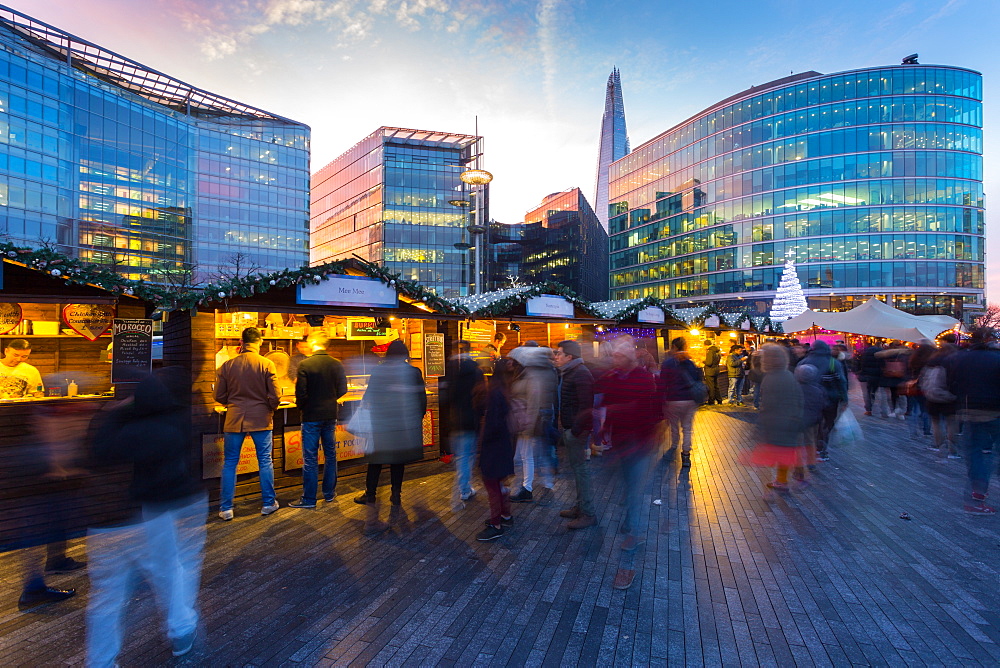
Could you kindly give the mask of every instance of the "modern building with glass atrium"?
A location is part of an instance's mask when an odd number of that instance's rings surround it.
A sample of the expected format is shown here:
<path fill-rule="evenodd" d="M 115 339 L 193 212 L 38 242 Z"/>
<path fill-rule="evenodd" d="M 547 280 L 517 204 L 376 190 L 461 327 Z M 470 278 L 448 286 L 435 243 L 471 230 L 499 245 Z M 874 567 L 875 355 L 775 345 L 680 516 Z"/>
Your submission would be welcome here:
<path fill-rule="evenodd" d="M 271 270 L 304 265 L 308 258 L 309 127 L 197 88 L 6 7 L 0 9 L 0 235 L 15 243 L 34 246 L 47 242 L 69 255 L 113 267 L 128 277 L 175 281 L 169 274 L 194 270 L 199 278 L 231 270 L 233 256 L 243 253 L 242 265 Z"/>
<path fill-rule="evenodd" d="M 476 239 L 483 238 L 488 218 L 488 186 L 468 186 L 460 177 L 482 158 L 482 137 L 470 135 L 389 127 L 381 127 L 312 176 L 310 260 L 313 264 L 357 256 L 401 274 L 406 280 L 413 280 L 447 298 L 465 296 L 473 290 Z"/>
<path fill-rule="evenodd" d="M 754 87 L 720 102 L 640 146 L 612 165 L 610 177 L 611 299 L 657 296 L 680 306 L 714 301 L 734 310 L 768 311 L 787 255 L 794 258 L 811 308 L 845 310 L 874 295 L 915 314 L 960 314 L 976 310 L 984 295 L 984 219 L 982 173 L 982 75 L 964 68 L 913 64 L 824 75 L 810 71 Z"/>

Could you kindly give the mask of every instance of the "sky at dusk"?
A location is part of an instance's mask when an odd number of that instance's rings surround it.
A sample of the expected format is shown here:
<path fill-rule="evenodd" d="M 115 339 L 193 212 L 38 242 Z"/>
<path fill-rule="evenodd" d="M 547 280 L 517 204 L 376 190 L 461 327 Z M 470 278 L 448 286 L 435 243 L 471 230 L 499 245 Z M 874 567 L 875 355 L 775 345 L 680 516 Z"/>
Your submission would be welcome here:
<path fill-rule="evenodd" d="M 826 73 L 898 63 L 906 54 L 920 53 L 920 63 L 964 66 L 984 73 L 987 225 L 994 228 L 991 200 L 1000 185 L 1000 142 L 994 132 L 999 117 L 994 86 L 1000 72 L 1000 2 L 993 0 L 842 0 L 834 4 L 817 0 L 617 1 L 553 0 L 488 2 L 471 0 L 5 0 L 8 6 L 192 84 L 312 126 L 312 172 L 382 125 L 472 134 L 476 117 L 485 142 L 484 167 L 494 173 L 490 214 L 500 222 L 516 223 L 548 193 L 580 186 L 593 204 L 598 137 L 607 77 L 614 65 L 620 69 L 630 138 L 633 148 L 719 100 L 748 87 L 809 69 Z M 987 261 L 988 288 L 993 301 L 1000 299 L 1000 235 L 992 234 Z"/>

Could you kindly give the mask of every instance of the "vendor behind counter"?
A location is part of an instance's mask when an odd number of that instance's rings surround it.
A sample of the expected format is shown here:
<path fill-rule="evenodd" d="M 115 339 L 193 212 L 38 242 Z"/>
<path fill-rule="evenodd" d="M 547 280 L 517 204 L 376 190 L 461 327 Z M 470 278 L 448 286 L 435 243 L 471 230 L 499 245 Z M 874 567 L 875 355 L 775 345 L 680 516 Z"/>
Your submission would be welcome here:
<path fill-rule="evenodd" d="M 24 339 L 12 339 L 3 350 L 3 357 L 0 361 L 0 398 L 21 398 L 33 396 L 44 396 L 44 387 L 41 375 L 36 367 L 27 362 L 31 353 L 30 343 Z"/>

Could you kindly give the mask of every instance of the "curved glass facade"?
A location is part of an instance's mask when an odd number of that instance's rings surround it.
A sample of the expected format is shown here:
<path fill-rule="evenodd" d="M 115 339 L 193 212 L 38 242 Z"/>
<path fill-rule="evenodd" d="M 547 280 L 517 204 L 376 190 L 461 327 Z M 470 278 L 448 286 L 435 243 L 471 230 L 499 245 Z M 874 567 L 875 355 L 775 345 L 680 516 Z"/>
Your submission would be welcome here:
<path fill-rule="evenodd" d="M 194 271 L 196 279 L 231 270 L 231 257 L 243 252 L 242 268 L 255 265 L 271 271 L 307 262 L 309 127 L 196 89 L 7 9 L 0 14 L 0 107 L 0 234 L 15 243 L 33 246 L 49 242 L 68 254 L 111 267 L 132 278 L 173 281 L 172 273 Z M 57 47 L 73 54 L 73 65 L 55 55 Z"/>
<path fill-rule="evenodd" d="M 811 307 L 848 309 L 858 297 L 878 294 L 918 312 L 961 311 L 965 303 L 981 303 L 984 284 L 981 75 L 966 69 L 907 65 L 827 75 L 812 73 L 784 79 L 711 108 L 641 146 L 611 166 L 611 297 L 617 299 L 654 295 L 674 302 L 751 299 L 764 311 L 777 288 L 785 255 L 795 256 Z"/>

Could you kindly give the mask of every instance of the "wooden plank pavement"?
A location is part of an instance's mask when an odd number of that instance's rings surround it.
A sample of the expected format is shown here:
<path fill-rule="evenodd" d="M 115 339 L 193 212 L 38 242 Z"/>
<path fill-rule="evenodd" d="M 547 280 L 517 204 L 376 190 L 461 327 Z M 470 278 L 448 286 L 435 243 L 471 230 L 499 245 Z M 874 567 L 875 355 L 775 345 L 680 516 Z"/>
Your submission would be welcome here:
<path fill-rule="evenodd" d="M 961 461 L 938 462 L 925 437 L 910 437 L 905 423 L 861 416 L 856 395 L 854 409 L 866 431 L 866 443 L 834 452 L 807 488 L 783 496 L 762 491 L 769 472 L 746 469 L 737 462 L 738 451 L 751 445 L 753 410 L 718 406 L 697 412 L 694 461 L 690 471 L 659 457 L 643 492 L 649 521 L 645 545 L 632 555 L 621 554 L 616 529 L 622 518 L 620 479 L 609 458 L 594 460 L 600 527 L 568 533 L 556 512 L 573 501 L 573 486 L 567 469 L 559 475 L 554 492 L 536 504 L 514 506 L 516 526 L 496 542 L 475 541 L 488 510 L 484 492 L 461 511 L 450 510 L 451 468 L 436 462 L 412 467 L 404 484 L 402 509 L 381 508 L 393 530 L 374 539 L 361 536 L 363 508 L 351 502 L 361 477 L 341 480 L 337 503 L 311 511 L 283 510 L 265 519 L 251 502 L 237 507 L 237 520 L 224 524 L 211 515 L 202 590 L 203 623 L 197 649 L 179 664 L 219 666 L 348 665 L 534 666 L 577 665 L 936 665 L 991 666 L 1000 664 L 1000 518 L 966 516 L 960 509 L 965 467 Z M 51 577 L 51 583 L 82 590 L 75 599 L 28 614 L 15 610 L 19 582 L 15 557 L 0 555 L 0 665 L 78 664 L 82 662 L 87 580 L 83 573 Z M 130 630 L 121 665 L 155 665 L 173 661 L 149 589 L 138 588 L 128 614 Z M 635 568 L 635 581 L 627 592 L 612 589 L 618 568 Z M 71 553 L 82 559 L 86 548 L 77 541 Z"/>

